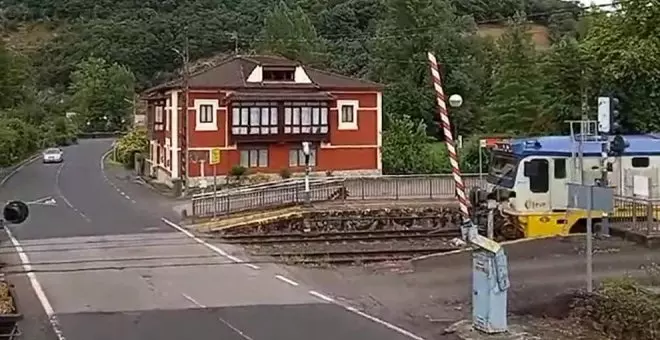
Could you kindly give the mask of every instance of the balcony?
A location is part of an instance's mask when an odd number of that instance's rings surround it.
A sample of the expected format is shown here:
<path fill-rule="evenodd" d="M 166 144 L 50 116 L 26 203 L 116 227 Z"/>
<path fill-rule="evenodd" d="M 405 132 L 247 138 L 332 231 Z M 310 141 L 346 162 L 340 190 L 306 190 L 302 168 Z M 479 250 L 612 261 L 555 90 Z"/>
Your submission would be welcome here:
<path fill-rule="evenodd" d="M 329 101 L 282 101 L 260 102 L 246 102 L 232 102 L 231 107 L 231 143 L 292 142 L 310 141 L 315 142 L 329 142 L 329 125 L 328 121 Z"/>

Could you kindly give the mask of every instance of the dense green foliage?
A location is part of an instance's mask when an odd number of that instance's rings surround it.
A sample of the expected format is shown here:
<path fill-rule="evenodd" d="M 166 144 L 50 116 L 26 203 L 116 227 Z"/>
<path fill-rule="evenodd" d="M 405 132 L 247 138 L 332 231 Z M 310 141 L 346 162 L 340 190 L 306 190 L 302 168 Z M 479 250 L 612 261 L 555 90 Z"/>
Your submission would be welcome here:
<path fill-rule="evenodd" d="M 116 146 L 114 150 L 114 160 L 123 164 L 129 168 L 133 169 L 136 155 L 139 154 L 143 155 L 147 153 L 149 148 L 149 142 L 146 129 L 142 128 L 137 128 L 132 130 L 117 140 Z"/>
<path fill-rule="evenodd" d="M 20 55 L 0 53 L 0 72 L 12 76 L 0 79 L 0 106 L 7 117 L 17 118 L 35 128 L 70 109 L 80 114 L 76 121 L 81 129 L 119 129 L 132 108 L 130 88 L 140 91 L 171 76 L 182 64 L 175 49 L 181 50 L 188 36 L 192 59 L 232 53 L 276 53 L 348 75 L 367 78 L 385 84 L 384 109 L 386 113 L 384 158 L 386 171 L 402 173 L 442 171 L 448 169 L 447 159 L 436 145 L 442 140 L 425 52 L 434 50 L 441 64 L 446 93 L 463 95 L 464 106 L 450 111 L 455 130 L 469 141 L 466 145 L 475 146 L 475 136 L 494 134 L 533 134 L 565 132 L 565 120 L 579 118 L 585 109 L 594 118 L 597 96 L 612 92 L 622 100 L 623 130 L 634 132 L 658 130 L 660 110 L 660 9 L 642 0 L 622 0 L 619 11 L 608 15 L 597 9 L 581 10 L 576 2 L 556 0 L 239 0 L 134 1 L 120 0 L 3 0 L 0 26 L 11 39 L 32 41 L 29 28 L 40 27 L 52 32 L 48 38 Z M 530 22 L 548 27 L 551 48 L 536 48 L 531 33 L 540 34 L 539 26 L 529 27 Z M 495 38 L 484 38 L 484 24 L 509 25 L 507 32 Z M 476 146 L 460 150 L 468 171 L 474 171 Z M 416 151 L 407 157 L 402 153 Z"/>

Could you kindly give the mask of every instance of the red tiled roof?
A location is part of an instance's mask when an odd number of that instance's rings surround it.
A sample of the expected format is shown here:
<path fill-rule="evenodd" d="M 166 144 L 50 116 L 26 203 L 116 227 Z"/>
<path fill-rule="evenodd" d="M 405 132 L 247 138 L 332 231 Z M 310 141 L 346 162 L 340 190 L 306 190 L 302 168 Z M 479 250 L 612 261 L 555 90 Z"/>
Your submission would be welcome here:
<path fill-rule="evenodd" d="M 236 55 L 222 60 L 217 65 L 189 75 L 189 88 L 213 88 L 242 89 L 257 88 L 264 89 L 268 88 L 275 89 L 335 89 L 358 90 L 381 89 L 383 85 L 365 80 L 353 78 L 304 66 L 297 62 L 282 57 L 261 55 L 249 56 Z M 256 66 L 285 66 L 289 67 L 302 66 L 311 80 L 312 84 L 288 83 L 249 83 L 245 81 Z M 145 91 L 149 92 L 181 87 L 184 81 L 180 78 L 175 80 L 161 84 Z"/>

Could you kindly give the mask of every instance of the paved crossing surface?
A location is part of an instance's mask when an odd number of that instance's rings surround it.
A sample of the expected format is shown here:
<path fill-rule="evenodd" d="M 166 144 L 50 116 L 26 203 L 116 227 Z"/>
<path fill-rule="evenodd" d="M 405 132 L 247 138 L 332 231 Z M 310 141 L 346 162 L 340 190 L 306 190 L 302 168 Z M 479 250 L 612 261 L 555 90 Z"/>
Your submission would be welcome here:
<path fill-rule="evenodd" d="M 360 315 L 354 310 L 336 304 L 329 298 L 300 283 L 286 280 L 286 272 L 274 265 L 241 263 L 232 253 L 232 249 L 215 248 L 162 221 L 162 217 L 171 215 L 171 210 L 159 204 L 145 204 L 151 194 L 134 189 L 129 193 L 110 183 L 102 170 L 101 157 L 111 144 L 110 140 L 89 140 L 65 149 L 65 162 L 61 164 L 42 164 L 38 161 L 26 166 L 8 181 L 0 191 L 0 200 L 19 199 L 31 201 L 52 197 L 56 205 L 31 205 L 31 217 L 23 225 L 10 227 L 9 233 L 0 237 L 0 258 L 5 264 L 3 271 L 16 287 L 19 307 L 26 317 L 21 324 L 25 339 L 36 340 L 174 339 L 273 340 L 337 340 L 394 340 L 416 338 L 392 325 Z"/>

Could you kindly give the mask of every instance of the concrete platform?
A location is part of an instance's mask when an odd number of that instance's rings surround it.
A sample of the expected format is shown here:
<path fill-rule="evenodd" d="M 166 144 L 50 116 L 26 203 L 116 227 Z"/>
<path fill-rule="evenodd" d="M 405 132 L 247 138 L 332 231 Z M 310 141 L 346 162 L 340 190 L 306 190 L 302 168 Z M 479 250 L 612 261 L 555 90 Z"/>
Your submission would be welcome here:
<path fill-rule="evenodd" d="M 631 241 L 650 248 L 660 248 L 660 232 L 651 231 L 651 233 L 634 229 L 633 226 L 627 223 L 615 223 L 610 228 L 610 233 L 612 236 L 619 237 L 625 240 Z M 654 227 L 657 229 L 657 225 Z"/>

